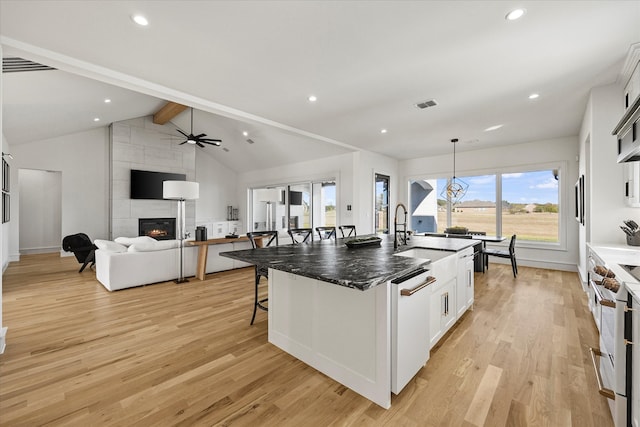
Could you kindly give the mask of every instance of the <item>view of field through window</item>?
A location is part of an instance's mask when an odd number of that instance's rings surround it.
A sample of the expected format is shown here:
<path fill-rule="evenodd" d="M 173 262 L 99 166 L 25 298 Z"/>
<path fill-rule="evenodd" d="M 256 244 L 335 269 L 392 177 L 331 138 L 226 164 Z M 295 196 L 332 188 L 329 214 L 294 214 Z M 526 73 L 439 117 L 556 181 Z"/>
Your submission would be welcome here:
<path fill-rule="evenodd" d="M 467 177 L 461 178 L 470 185 L 463 199 L 451 208 L 451 223 L 447 224 L 447 210 L 449 205 L 441 194 L 443 189 L 447 184 L 447 179 L 428 180 L 422 182 L 422 188 L 428 188 L 424 191 L 412 191 L 412 196 L 423 197 L 421 201 L 412 201 L 413 212 L 428 229 L 423 231 L 444 232 L 448 226 L 462 226 L 474 231 L 483 231 L 490 235 L 498 234 L 505 236 L 516 234 L 519 240 L 546 242 L 559 242 L 559 177 L 558 170 L 549 170 Z M 434 202 L 438 204 L 434 223 L 429 225 L 428 217 L 434 213 L 432 206 Z M 496 214 L 501 214 L 502 224 L 501 230 L 497 230 Z M 501 179 L 502 189 L 501 194 L 497 194 L 496 179 Z M 432 193 L 436 194 L 437 198 L 427 196 Z M 502 200 L 501 204 L 496 202 L 496 197 Z"/>

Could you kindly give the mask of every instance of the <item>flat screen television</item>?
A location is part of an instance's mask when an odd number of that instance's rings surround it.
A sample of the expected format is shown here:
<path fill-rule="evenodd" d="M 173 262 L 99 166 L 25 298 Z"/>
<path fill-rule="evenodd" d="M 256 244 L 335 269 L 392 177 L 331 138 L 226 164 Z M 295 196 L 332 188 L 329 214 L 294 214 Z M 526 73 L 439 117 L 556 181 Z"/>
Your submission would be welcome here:
<path fill-rule="evenodd" d="M 163 199 L 163 182 L 167 180 L 177 180 L 186 181 L 186 174 L 182 174 L 150 171 L 136 170 L 131 169 L 131 174 L 130 199 Z"/>
<path fill-rule="evenodd" d="M 294 191 L 289 191 L 289 204 L 292 205 L 302 205 L 302 192 Z"/>

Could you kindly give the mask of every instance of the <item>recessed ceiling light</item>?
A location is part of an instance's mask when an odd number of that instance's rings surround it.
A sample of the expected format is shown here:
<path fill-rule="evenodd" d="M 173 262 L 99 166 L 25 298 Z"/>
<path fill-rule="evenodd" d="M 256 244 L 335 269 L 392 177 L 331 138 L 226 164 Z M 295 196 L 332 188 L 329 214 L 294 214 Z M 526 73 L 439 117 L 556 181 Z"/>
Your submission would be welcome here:
<path fill-rule="evenodd" d="M 247 131 L 243 131 L 242 134 L 243 136 L 247 137 L 248 136 L 248 132 Z"/>
<path fill-rule="evenodd" d="M 149 23 L 145 16 L 139 15 L 133 15 L 132 18 L 133 21 L 137 24 L 141 26 L 147 26 Z"/>
<path fill-rule="evenodd" d="M 96 117 L 92 120 L 95 122 L 99 122 L 100 120 L 100 118 Z"/>
<path fill-rule="evenodd" d="M 308 97 L 308 101 L 311 102 L 315 102 L 317 101 L 317 97 L 315 95 L 311 95 Z"/>
<path fill-rule="evenodd" d="M 533 93 L 527 98 L 531 99 L 535 99 L 539 97 L 539 94 L 537 93 Z"/>
<path fill-rule="evenodd" d="M 380 132 L 382 134 L 386 134 L 388 132 L 387 129 L 381 129 Z"/>
<path fill-rule="evenodd" d="M 501 124 L 497 125 L 491 126 L 485 129 L 484 131 L 493 131 L 498 129 L 504 126 L 502 125 L 504 124 Z"/>
<path fill-rule="evenodd" d="M 526 13 L 526 9 L 515 9 L 511 11 L 505 16 L 506 21 L 507 20 L 512 21 L 516 20 L 520 18 Z"/>

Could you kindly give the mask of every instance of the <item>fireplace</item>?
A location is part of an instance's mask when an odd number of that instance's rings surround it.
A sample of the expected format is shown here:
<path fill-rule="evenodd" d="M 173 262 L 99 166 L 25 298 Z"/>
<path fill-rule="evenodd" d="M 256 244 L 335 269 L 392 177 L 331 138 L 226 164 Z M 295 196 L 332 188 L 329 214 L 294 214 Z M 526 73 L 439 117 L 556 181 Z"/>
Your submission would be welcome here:
<path fill-rule="evenodd" d="M 176 218 L 139 218 L 139 236 L 149 236 L 159 240 L 167 240 L 176 239 Z"/>

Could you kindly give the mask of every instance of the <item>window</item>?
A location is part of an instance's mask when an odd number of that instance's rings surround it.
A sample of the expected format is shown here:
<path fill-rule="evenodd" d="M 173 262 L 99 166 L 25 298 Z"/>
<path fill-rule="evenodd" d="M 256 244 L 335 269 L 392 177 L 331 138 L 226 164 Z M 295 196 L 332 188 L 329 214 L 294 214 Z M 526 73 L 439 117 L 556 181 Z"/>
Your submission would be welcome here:
<path fill-rule="evenodd" d="M 517 234 L 519 240 L 554 242 L 559 242 L 559 197 L 558 186 L 559 182 L 558 169 L 554 170 L 545 170 L 517 173 L 502 174 L 502 234 L 506 236 Z"/>
<path fill-rule="evenodd" d="M 413 180 L 409 182 L 411 229 L 418 233 L 427 232 L 435 232 L 442 233 L 449 226 L 463 226 L 472 231 L 483 231 L 490 235 L 500 235 L 509 236 L 517 233 L 519 241 L 559 243 L 560 239 L 559 200 L 559 168 L 543 168 L 536 170 L 462 177 L 470 185 L 463 199 L 453 206 L 439 194 L 448 182 L 448 178 Z"/>
<path fill-rule="evenodd" d="M 385 175 L 375 174 L 375 227 L 376 233 L 380 233 L 389 234 L 389 187 L 390 177 Z"/>
<path fill-rule="evenodd" d="M 280 185 L 266 188 L 255 188 L 250 190 L 251 210 L 250 214 L 251 222 L 251 231 L 277 230 L 281 235 L 286 236 L 288 228 L 313 228 L 319 226 L 336 226 L 336 181 L 322 181 L 320 182 L 296 183 Z"/>

